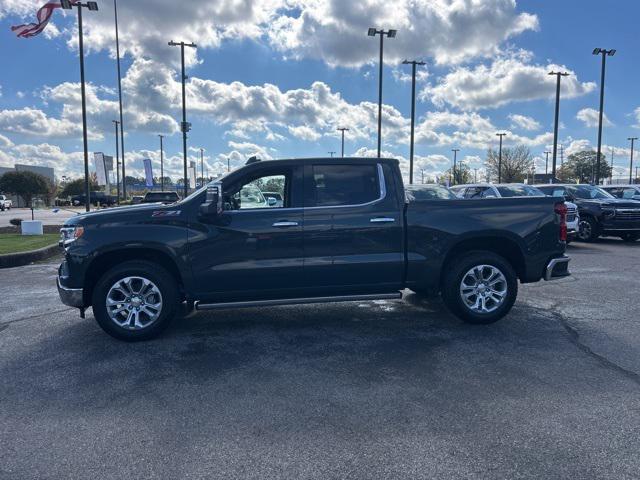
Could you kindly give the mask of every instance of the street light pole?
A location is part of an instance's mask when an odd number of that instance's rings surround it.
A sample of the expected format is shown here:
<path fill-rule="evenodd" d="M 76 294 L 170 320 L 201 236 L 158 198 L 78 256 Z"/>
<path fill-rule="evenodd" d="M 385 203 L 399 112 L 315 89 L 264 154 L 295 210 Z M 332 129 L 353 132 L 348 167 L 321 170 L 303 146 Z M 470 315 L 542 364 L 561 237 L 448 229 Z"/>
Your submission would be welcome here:
<path fill-rule="evenodd" d="M 180 46 L 181 50 L 181 66 L 182 88 L 182 119 L 181 128 L 183 135 L 183 150 L 184 190 L 184 198 L 188 197 L 188 183 L 187 160 L 187 134 L 191 126 L 186 120 L 186 84 L 185 84 L 187 77 L 185 73 L 185 58 L 184 51 L 185 47 L 197 48 L 197 45 L 193 43 L 185 43 L 184 41 L 178 42 L 171 41 L 167 43 L 170 46 Z"/>
<path fill-rule="evenodd" d="M 421 183 L 424 184 L 424 171 L 425 170 L 421 169 L 421 177 L 422 175 Z"/>
<path fill-rule="evenodd" d="M 378 128 L 377 151 L 377 157 L 381 158 L 381 127 L 382 117 L 381 119 L 382 111 L 382 93 L 383 71 L 383 59 L 384 37 L 385 35 L 390 38 L 396 38 L 397 30 L 392 29 L 384 31 L 384 29 L 378 30 L 374 28 L 368 28 L 368 36 L 374 37 L 380 35 L 379 69 L 379 85 L 378 116 Z"/>
<path fill-rule="evenodd" d="M 64 9 L 71 9 L 77 5 L 78 17 L 78 27 L 79 49 L 81 88 L 81 99 L 82 115 L 83 137 L 84 169 L 85 179 L 85 204 L 86 212 L 90 212 L 90 191 L 89 170 L 88 147 L 87 121 L 86 104 L 85 72 L 84 67 L 84 55 L 83 32 L 82 9 L 87 8 L 91 11 L 98 11 L 98 7 L 97 2 L 93 1 L 85 3 L 78 2 L 73 4 L 68 0 L 61 0 L 61 7 Z"/>
<path fill-rule="evenodd" d="M 412 80 L 411 113 L 411 121 L 410 144 L 410 168 L 409 183 L 412 184 L 413 182 L 414 150 L 414 138 L 415 116 L 415 102 L 416 80 L 416 69 L 417 65 L 423 66 L 427 63 L 420 61 L 411 61 L 405 60 L 401 63 L 406 64 L 410 64 L 412 67 Z"/>
<path fill-rule="evenodd" d="M 502 164 L 502 151 L 503 137 L 507 135 L 507 133 L 496 133 L 496 136 L 499 136 L 499 154 L 498 175 L 498 183 L 501 183 L 502 177 L 501 178 Z"/>
<path fill-rule="evenodd" d="M 561 77 L 570 75 L 569 73 L 563 72 L 555 72 L 553 71 L 548 74 L 556 76 L 556 96 L 555 111 L 554 134 L 553 153 L 552 174 L 554 181 L 556 176 L 557 156 L 557 146 L 558 138 L 559 118 L 560 94 Z"/>
<path fill-rule="evenodd" d="M 341 157 L 344 158 L 344 147 L 345 135 L 345 131 L 348 131 L 349 129 L 350 128 L 340 127 L 336 129 L 338 130 L 336 131 L 341 131 L 341 137 L 342 135 L 341 144 Z"/>
<path fill-rule="evenodd" d="M 200 148 L 201 158 L 201 178 L 202 182 L 201 186 L 204 186 L 204 149 L 202 148 Z"/>
<path fill-rule="evenodd" d="M 548 174 L 549 156 L 550 152 L 551 154 L 552 152 L 547 151 L 543 152 L 546 154 L 545 174 Z M 555 175 L 554 173 L 554 177 L 555 179 Z"/>
<path fill-rule="evenodd" d="M 120 138 L 122 161 L 122 172 L 123 184 L 122 189 L 123 193 L 123 197 L 126 201 L 126 183 L 124 180 L 126 175 L 125 164 L 124 128 L 123 115 L 122 93 L 121 78 L 121 67 L 120 60 L 119 39 L 118 22 L 117 5 L 117 0 L 114 0 L 115 33 L 116 39 L 116 51 L 117 65 L 118 83 L 119 105 Z"/>
<path fill-rule="evenodd" d="M 639 138 L 637 137 L 630 137 L 627 139 L 631 141 L 630 160 L 630 168 L 629 179 L 629 183 L 632 184 L 633 166 L 634 145 L 634 142 Z"/>
<path fill-rule="evenodd" d="M 164 191 L 164 182 L 163 163 L 164 159 L 163 146 L 163 140 L 164 136 L 160 134 L 158 136 L 160 140 L 160 153 L 161 173 L 161 190 Z"/>
<path fill-rule="evenodd" d="M 457 156 L 457 152 L 461 151 L 459 150 L 461 149 L 452 149 L 453 154 L 454 152 L 453 165 L 453 185 L 456 185 L 457 183 L 456 174 Z"/>
<path fill-rule="evenodd" d="M 563 145 L 561 145 L 559 146 L 560 152 L 560 163 L 561 167 L 563 166 L 564 156 L 564 149 Z"/>
<path fill-rule="evenodd" d="M 120 201 L 120 189 L 119 166 L 120 161 L 119 158 L 119 128 L 120 122 L 116 120 L 112 120 L 112 123 L 114 123 L 115 127 L 116 153 L 115 157 L 116 161 L 116 173 L 117 195 L 117 205 Z"/>
<path fill-rule="evenodd" d="M 600 97 L 599 120 L 598 130 L 597 153 L 595 179 L 595 184 L 599 186 L 600 180 L 600 172 L 601 150 L 602 131 L 603 121 L 604 95 L 604 88 L 606 64 L 606 57 L 615 55 L 616 51 L 615 49 L 608 50 L 599 48 L 595 48 L 592 53 L 595 55 L 601 55 L 602 60 L 601 65 L 601 74 Z"/>
<path fill-rule="evenodd" d="M 612 147 L 610 148 L 611 154 L 611 163 L 610 180 L 611 185 L 613 182 L 613 175 L 614 157 L 614 148 Z"/>

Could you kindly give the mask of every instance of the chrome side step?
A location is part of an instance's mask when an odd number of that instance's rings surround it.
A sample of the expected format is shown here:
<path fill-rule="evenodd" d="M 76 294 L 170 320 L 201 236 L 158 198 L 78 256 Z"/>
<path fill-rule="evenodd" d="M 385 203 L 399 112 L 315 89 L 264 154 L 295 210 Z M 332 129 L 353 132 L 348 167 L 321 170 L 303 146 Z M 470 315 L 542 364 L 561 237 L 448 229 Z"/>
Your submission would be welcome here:
<path fill-rule="evenodd" d="M 362 301 L 399 299 L 403 297 L 400 291 L 396 293 L 340 296 L 311 297 L 305 298 L 280 299 L 270 300 L 248 301 L 230 302 L 212 303 L 208 304 L 197 301 L 194 304 L 196 310 L 210 310 L 227 309 L 276 306 L 322 303 L 328 303 Z"/>

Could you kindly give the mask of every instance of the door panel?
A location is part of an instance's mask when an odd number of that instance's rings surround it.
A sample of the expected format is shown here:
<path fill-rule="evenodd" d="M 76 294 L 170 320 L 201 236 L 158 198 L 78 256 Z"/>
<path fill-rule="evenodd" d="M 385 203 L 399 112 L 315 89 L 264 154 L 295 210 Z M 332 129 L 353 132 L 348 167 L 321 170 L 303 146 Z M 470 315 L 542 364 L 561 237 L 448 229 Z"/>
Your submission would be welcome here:
<path fill-rule="evenodd" d="M 378 199 L 361 205 L 336 205 L 325 207 L 312 206 L 304 210 L 304 277 L 306 286 L 319 289 L 333 288 L 340 292 L 347 288 L 372 288 L 391 289 L 402 285 L 404 264 L 403 243 L 403 221 L 397 204 L 393 185 L 384 184 L 377 194 Z M 309 166 L 305 171 L 305 191 L 315 188 L 312 180 L 314 174 L 313 167 Z"/>
<path fill-rule="evenodd" d="M 251 176 L 237 182 L 225 192 L 225 211 L 210 221 L 200 218 L 197 224 L 199 232 L 190 238 L 190 261 L 198 289 L 197 298 L 229 301 L 248 298 L 278 297 L 286 295 L 286 291 L 297 288 L 303 273 L 303 210 L 295 205 L 301 205 L 301 194 L 302 170 L 289 168 L 286 172 L 287 183 L 283 206 L 270 206 L 261 194 L 260 188 L 274 189 L 273 183 L 256 182 L 254 178 L 272 178 L 279 171 L 253 172 Z M 251 180 L 249 186 L 237 186 Z M 299 185 L 295 188 L 296 178 Z"/>

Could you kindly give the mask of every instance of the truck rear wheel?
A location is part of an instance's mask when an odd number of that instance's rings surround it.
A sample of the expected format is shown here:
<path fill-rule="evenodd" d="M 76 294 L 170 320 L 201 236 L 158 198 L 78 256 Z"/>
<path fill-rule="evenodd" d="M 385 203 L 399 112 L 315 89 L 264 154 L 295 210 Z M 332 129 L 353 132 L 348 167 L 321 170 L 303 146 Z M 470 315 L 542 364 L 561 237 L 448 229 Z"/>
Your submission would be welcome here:
<path fill-rule="evenodd" d="M 167 271 L 155 263 L 144 261 L 128 261 L 109 270 L 99 279 L 93 291 L 92 300 L 92 309 L 97 322 L 106 333 L 120 340 L 129 341 L 140 341 L 154 338 L 166 329 L 175 315 L 178 304 L 177 283 Z"/>
<path fill-rule="evenodd" d="M 497 321 L 509 313 L 516 299 L 518 287 L 517 276 L 512 266 L 502 257 L 491 252 L 478 251 L 468 253 L 445 266 L 446 272 L 442 284 L 442 299 L 451 312 L 466 323 L 477 324 L 489 324 Z"/>

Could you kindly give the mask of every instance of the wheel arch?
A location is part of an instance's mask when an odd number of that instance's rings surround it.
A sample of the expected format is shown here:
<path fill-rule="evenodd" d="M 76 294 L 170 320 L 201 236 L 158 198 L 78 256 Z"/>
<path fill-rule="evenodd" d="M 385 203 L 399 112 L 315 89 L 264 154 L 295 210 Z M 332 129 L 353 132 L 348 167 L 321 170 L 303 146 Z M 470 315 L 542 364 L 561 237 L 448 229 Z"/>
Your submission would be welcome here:
<path fill-rule="evenodd" d="M 102 253 L 94 258 L 88 266 L 85 278 L 83 297 L 86 305 L 90 305 L 94 287 L 103 274 L 116 265 L 128 261 L 137 260 L 148 261 L 156 264 L 168 271 L 178 284 L 180 299 L 184 298 L 185 286 L 183 277 L 176 263 L 169 254 L 161 250 L 150 248 L 127 248 L 123 249 L 113 250 Z"/>
<path fill-rule="evenodd" d="M 516 241 L 508 238 L 488 236 L 468 238 L 459 242 L 451 248 L 443 260 L 440 274 L 439 285 L 442 285 L 443 280 L 447 270 L 447 266 L 459 256 L 479 252 L 490 252 L 500 256 L 510 263 L 514 269 L 518 278 L 522 279 L 526 278 L 526 265 L 524 253 Z"/>

